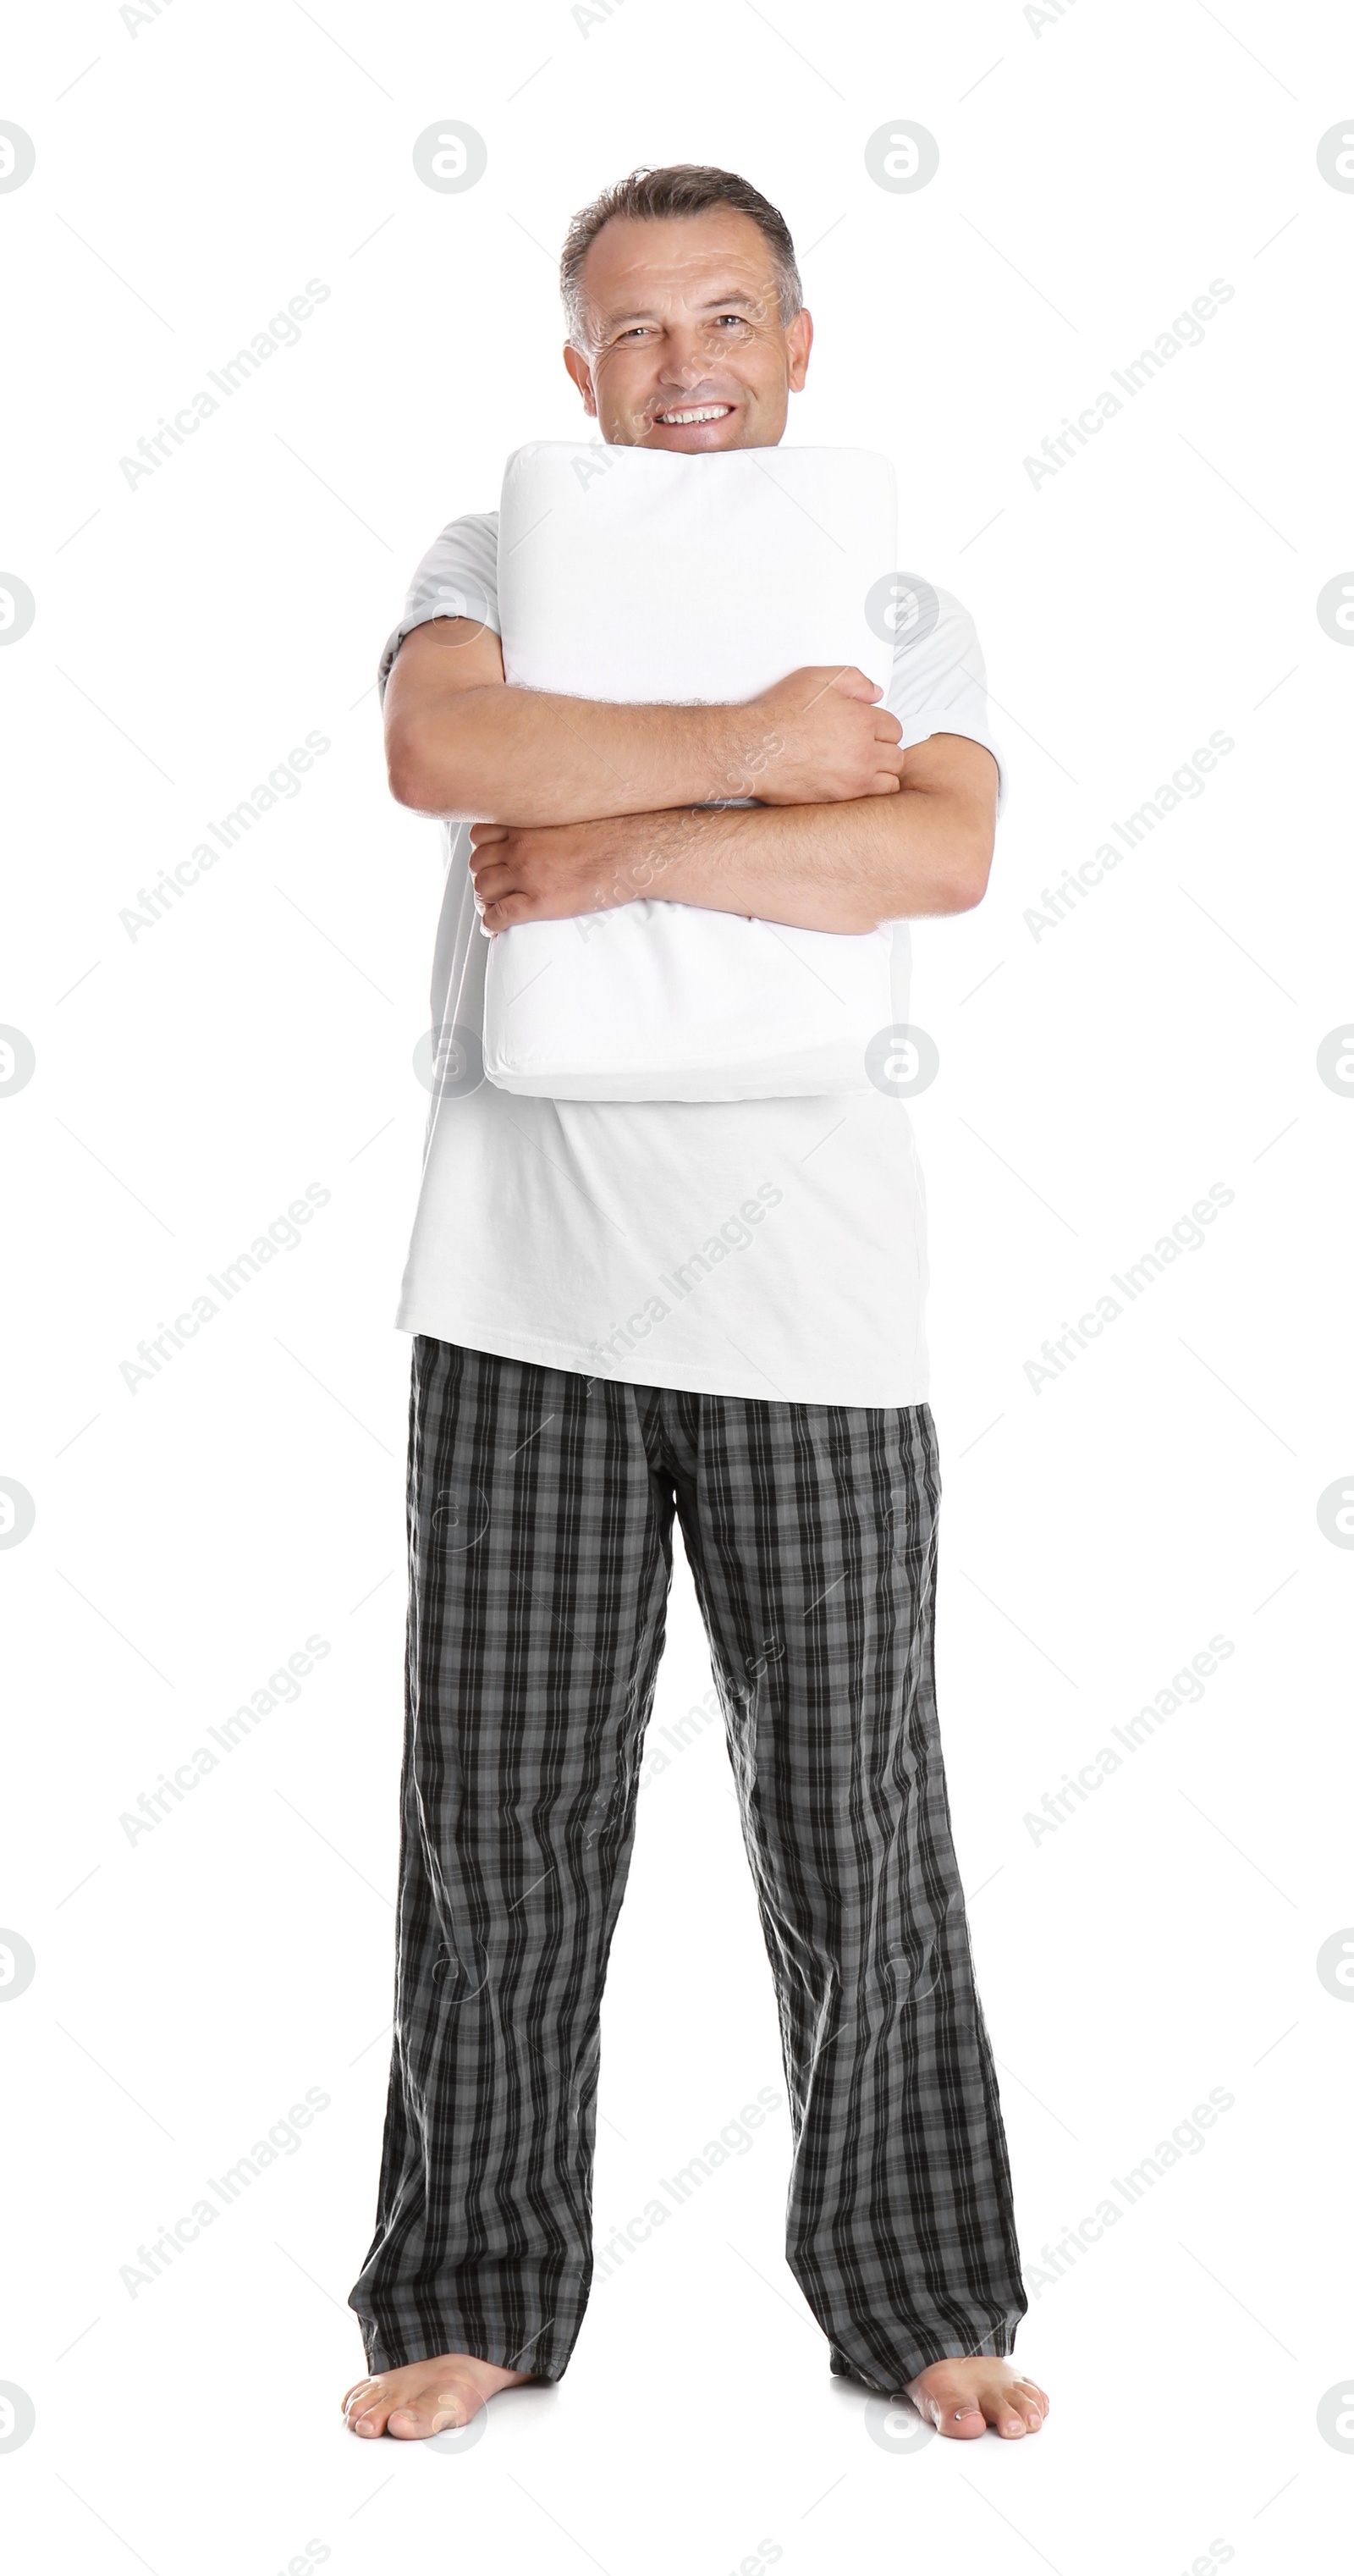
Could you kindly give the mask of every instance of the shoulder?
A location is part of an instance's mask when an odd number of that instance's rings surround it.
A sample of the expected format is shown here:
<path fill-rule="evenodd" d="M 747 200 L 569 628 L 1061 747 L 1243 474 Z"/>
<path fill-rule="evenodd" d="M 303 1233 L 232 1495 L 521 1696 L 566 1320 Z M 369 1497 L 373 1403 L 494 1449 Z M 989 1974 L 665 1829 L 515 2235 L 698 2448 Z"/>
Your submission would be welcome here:
<path fill-rule="evenodd" d="M 378 666 L 378 688 L 382 699 L 393 662 L 405 637 L 418 625 L 443 617 L 466 617 L 499 633 L 497 566 L 498 512 L 462 515 L 446 524 L 419 562 L 411 579 L 402 618 L 386 641 Z"/>
<path fill-rule="evenodd" d="M 895 668 L 902 663 L 924 666 L 959 650 L 978 647 L 977 629 L 971 611 L 953 592 L 934 586 L 920 575 L 900 577 L 895 630 Z"/>
<path fill-rule="evenodd" d="M 990 726 L 985 663 L 973 615 L 954 594 L 913 576 L 910 590 L 900 588 L 892 674 L 884 703 L 900 722 L 904 747 L 938 732 L 954 732 L 976 739 L 991 751 L 999 770 L 999 813 L 1005 802 L 1006 761 Z"/>
<path fill-rule="evenodd" d="M 410 586 L 407 608 L 425 617 L 432 615 L 466 615 L 494 624 L 497 617 L 497 554 L 498 512 L 457 516 L 445 526 L 417 564 Z M 455 598 L 455 605 L 429 606 L 430 600 L 444 596 Z"/>
<path fill-rule="evenodd" d="M 935 587 L 921 576 L 910 576 L 897 592 L 893 668 L 885 702 L 899 716 L 915 711 L 937 695 L 967 682 L 981 690 L 985 683 L 985 667 L 974 618 L 967 606 L 949 591 Z"/>

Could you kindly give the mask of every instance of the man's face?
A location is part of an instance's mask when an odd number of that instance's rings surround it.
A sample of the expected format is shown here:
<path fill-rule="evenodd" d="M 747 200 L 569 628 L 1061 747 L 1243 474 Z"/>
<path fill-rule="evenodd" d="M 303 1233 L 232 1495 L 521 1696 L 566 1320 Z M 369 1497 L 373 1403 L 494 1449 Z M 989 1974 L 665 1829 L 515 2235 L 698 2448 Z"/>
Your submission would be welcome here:
<path fill-rule="evenodd" d="M 803 311 L 786 330 L 781 325 L 771 247 L 752 218 L 726 206 L 689 217 L 609 220 L 589 248 L 581 273 L 584 350 L 566 344 L 565 363 L 606 443 L 663 448 L 686 453 L 776 444 L 785 430 L 789 394 L 803 385 L 812 339 L 811 318 Z"/>

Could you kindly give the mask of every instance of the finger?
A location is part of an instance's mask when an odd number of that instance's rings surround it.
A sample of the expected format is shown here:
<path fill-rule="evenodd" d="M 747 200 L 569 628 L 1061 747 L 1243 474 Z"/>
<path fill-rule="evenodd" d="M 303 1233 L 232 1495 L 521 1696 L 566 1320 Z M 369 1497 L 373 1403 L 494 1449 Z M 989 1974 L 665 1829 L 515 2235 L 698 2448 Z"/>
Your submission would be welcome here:
<path fill-rule="evenodd" d="M 476 821 L 471 824 L 470 835 L 472 846 L 477 848 L 492 842 L 505 840 L 508 836 L 509 828 L 495 823 Z"/>
<path fill-rule="evenodd" d="M 476 897 L 483 902 L 498 899 L 517 888 L 520 882 L 517 871 L 506 861 L 496 860 L 472 872 Z"/>
<path fill-rule="evenodd" d="M 867 793 L 876 796 L 884 796 L 901 792 L 902 784 L 901 776 L 888 772 L 880 772 L 875 774 Z"/>
<path fill-rule="evenodd" d="M 842 694 L 859 700 L 872 701 L 883 696 L 881 685 L 871 682 L 866 674 L 856 666 L 847 666 L 835 675 L 831 684 Z"/>
<path fill-rule="evenodd" d="M 886 741 L 897 745 L 901 739 L 901 722 L 891 711 L 881 707 L 876 710 L 874 728 L 874 738 L 878 741 Z"/>

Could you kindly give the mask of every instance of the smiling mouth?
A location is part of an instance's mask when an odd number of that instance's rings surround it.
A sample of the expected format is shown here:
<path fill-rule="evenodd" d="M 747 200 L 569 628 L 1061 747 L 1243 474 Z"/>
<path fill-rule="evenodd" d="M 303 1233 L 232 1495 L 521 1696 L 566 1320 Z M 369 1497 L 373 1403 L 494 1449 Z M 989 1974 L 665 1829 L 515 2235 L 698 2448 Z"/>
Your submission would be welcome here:
<path fill-rule="evenodd" d="M 696 425 L 718 420 L 730 415 L 734 406 L 726 402 L 683 408 L 676 408 L 660 413 L 657 417 L 657 425 Z"/>

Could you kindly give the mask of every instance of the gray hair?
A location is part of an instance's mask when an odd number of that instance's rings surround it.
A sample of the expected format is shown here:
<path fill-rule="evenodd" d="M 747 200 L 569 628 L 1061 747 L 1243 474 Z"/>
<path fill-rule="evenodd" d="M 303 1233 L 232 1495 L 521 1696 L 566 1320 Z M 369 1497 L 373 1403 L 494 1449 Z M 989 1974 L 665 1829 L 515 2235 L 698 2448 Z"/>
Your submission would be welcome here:
<path fill-rule="evenodd" d="M 645 220 L 694 215 L 724 204 L 748 216 L 757 225 L 771 249 L 776 277 L 780 325 L 786 329 L 803 307 L 803 296 L 792 237 L 781 213 L 741 176 L 718 168 L 679 163 L 656 169 L 641 166 L 575 214 L 570 224 L 561 256 L 560 286 L 572 344 L 584 348 L 584 302 L 580 276 L 588 250 L 606 223 L 617 216 Z"/>

